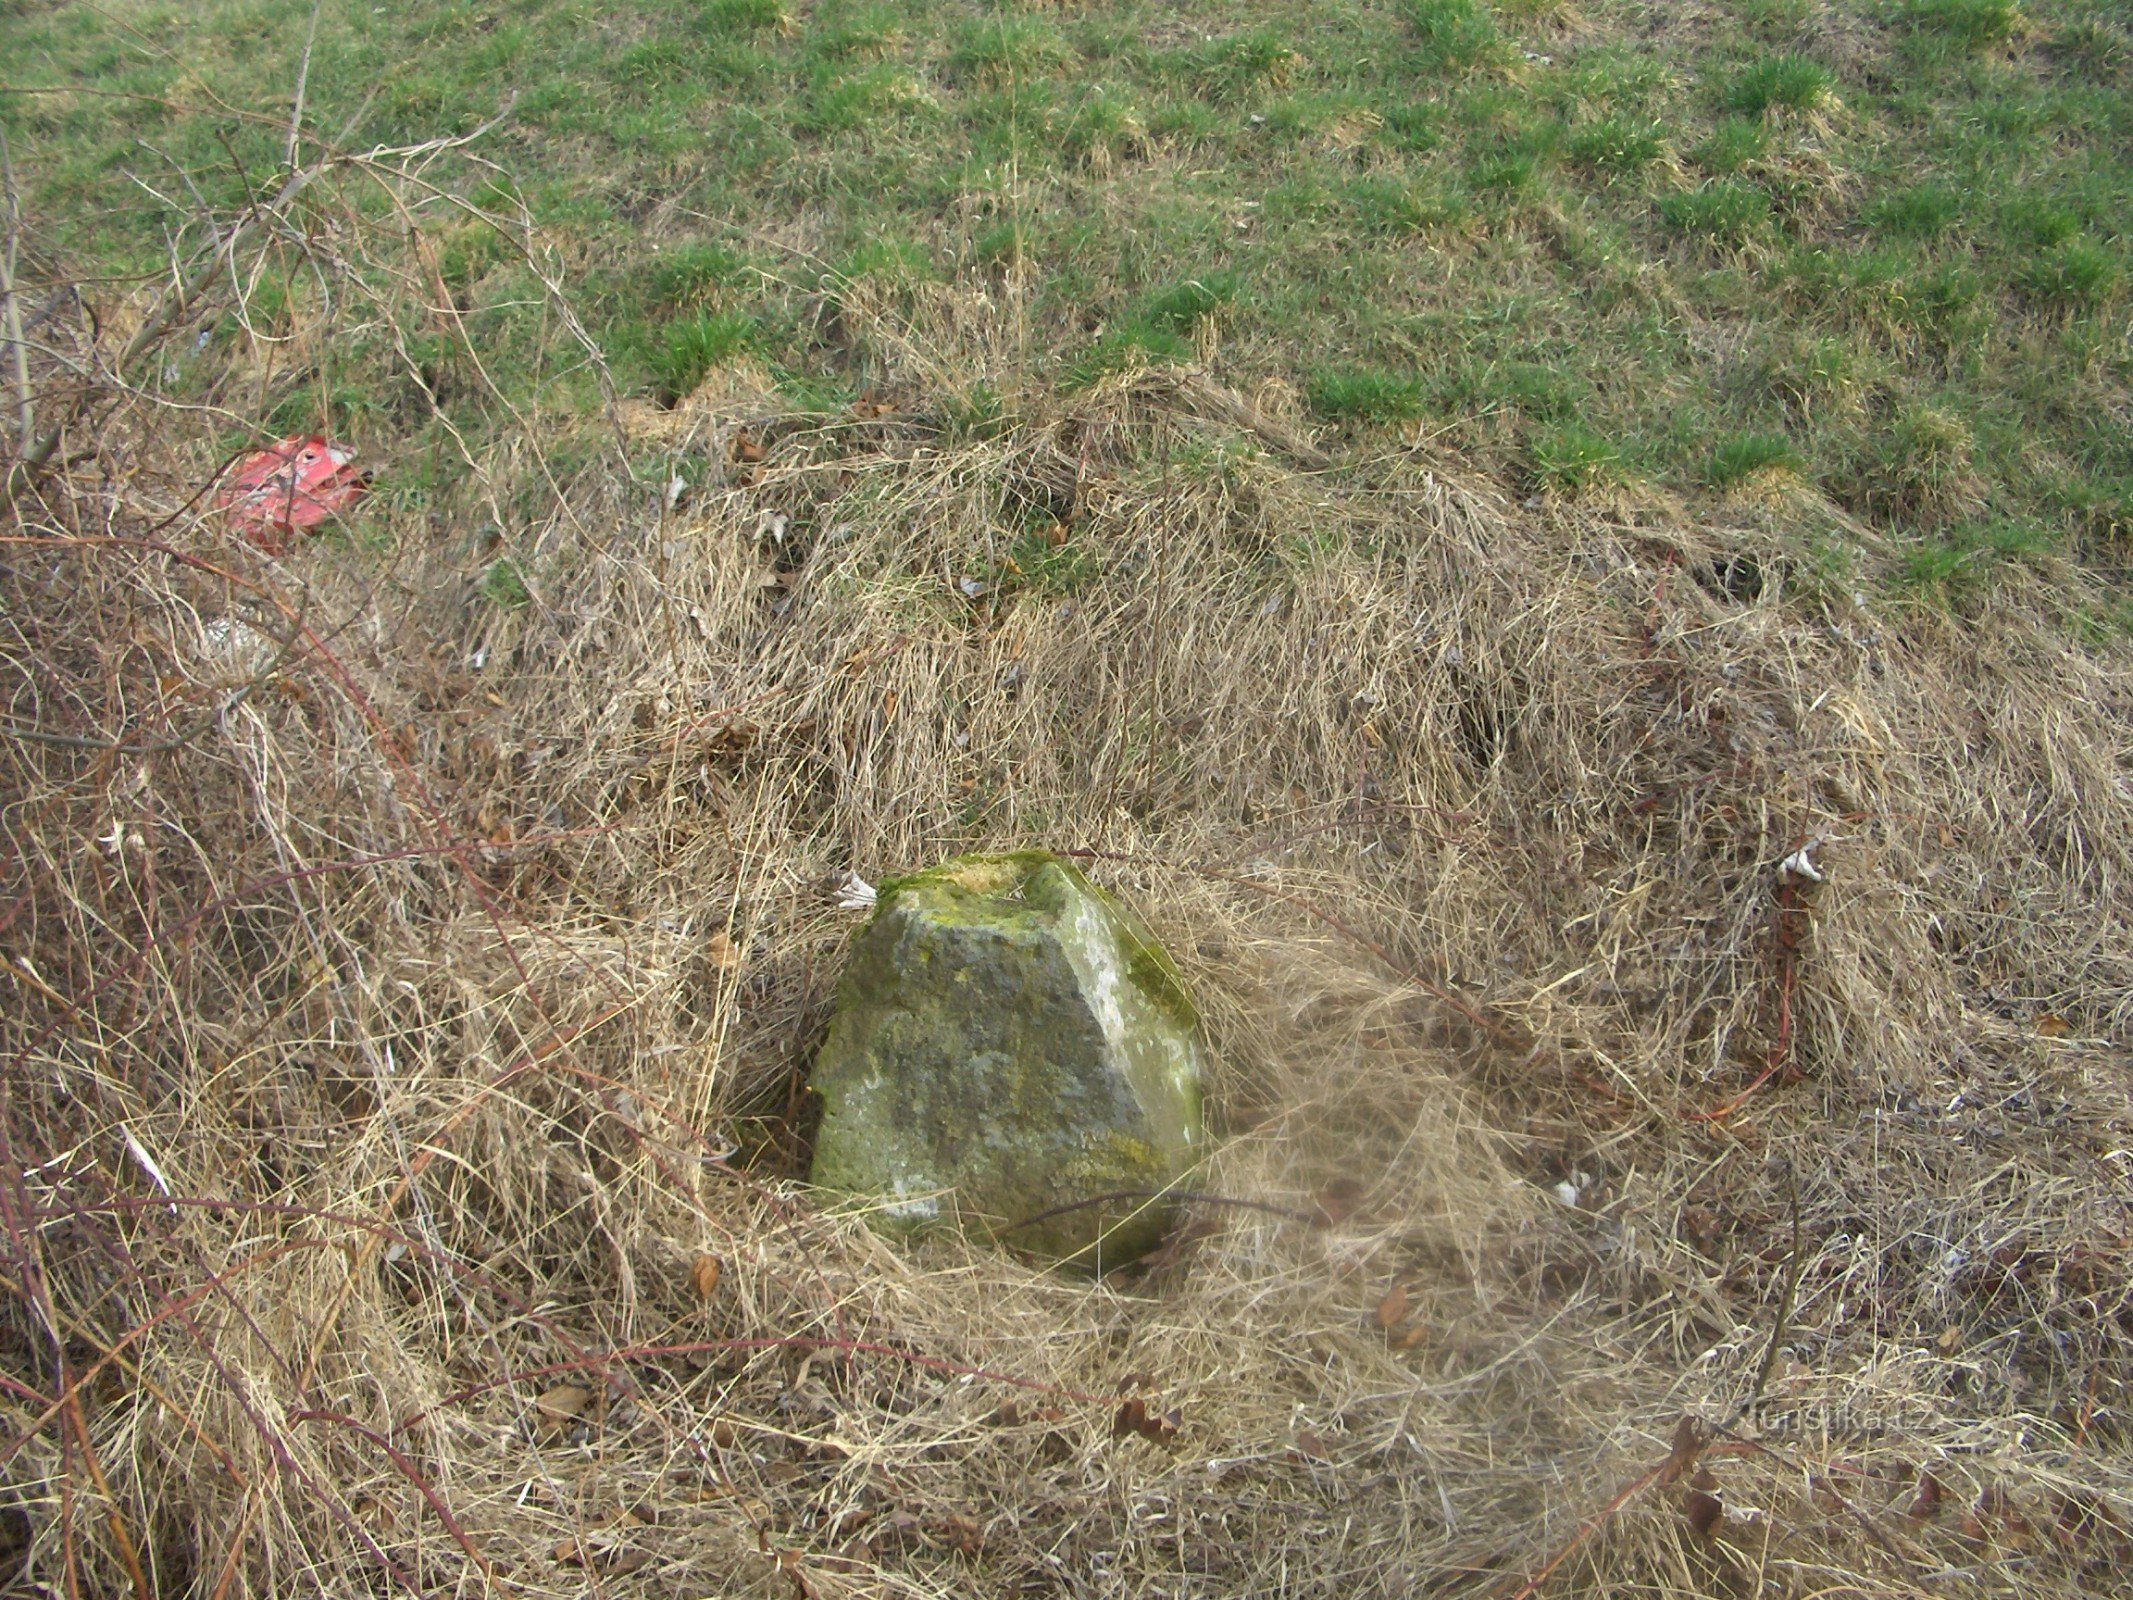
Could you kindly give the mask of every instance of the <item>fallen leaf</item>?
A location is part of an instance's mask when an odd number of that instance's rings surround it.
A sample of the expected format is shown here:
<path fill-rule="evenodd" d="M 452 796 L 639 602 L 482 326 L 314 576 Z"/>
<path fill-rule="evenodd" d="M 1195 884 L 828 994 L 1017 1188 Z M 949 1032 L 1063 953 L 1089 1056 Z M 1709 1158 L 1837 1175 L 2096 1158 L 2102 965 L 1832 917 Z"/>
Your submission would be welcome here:
<path fill-rule="evenodd" d="M 1936 1516 L 1942 1504 L 1944 1492 L 1937 1478 L 1930 1472 L 1921 1472 L 1917 1491 L 1905 1515 L 1915 1523 L 1923 1523 Z"/>
<path fill-rule="evenodd" d="M 1112 1436 L 1117 1439 L 1133 1432 L 1161 1446 L 1169 1446 L 1178 1434 L 1181 1418 L 1176 1408 L 1151 1415 L 1146 1400 L 1134 1398 L 1123 1402 L 1114 1419 Z"/>
<path fill-rule="evenodd" d="M 566 1384 L 550 1389 L 537 1398 L 535 1405 L 538 1416 L 538 1433 L 544 1441 L 555 1437 L 583 1411 L 592 1398 L 592 1391 L 581 1386 Z"/>
<path fill-rule="evenodd" d="M 738 946 L 724 929 L 714 930 L 707 941 L 707 957 L 713 966 L 721 970 L 733 970 L 741 965 L 744 958 Z"/>
<path fill-rule="evenodd" d="M 1410 1323 L 1389 1331 L 1387 1340 L 1389 1348 L 1397 1353 L 1413 1349 L 1425 1341 L 1430 1331 L 1424 1324 Z"/>
<path fill-rule="evenodd" d="M 2038 1035 L 2048 1038 L 2063 1038 L 2069 1036 L 2073 1030 L 2070 1023 L 2063 1017 L 2053 1013 L 2044 1013 L 2037 1018 L 2034 1025 Z"/>
<path fill-rule="evenodd" d="M 1952 1325 L 1943 1330 L 1936 1340 L 1936 1346 L 1940 1354 L 1945 1357 L 1953 1354 L 1960 1344 L 1962 1335 L 1960 1327 Z"/>
<path fill-rule="evenodd" d="M 757 463 L 764 459 L 765 452 L 763 446 L 744 430 L 735 433 L 728 453 L 733 461 L 743 463 Z"/>
<path fill-rule="evenodd" d="M 1723 1505 L 1717 1493 L 1717 1481 L 1707 1467 L 1699 1467 L 1691 1478 L 1683 1502 L 1684 1515 L 1693 1533 L 1700 1539 L 1710 1539 L 1723 1519 Z"/>
<path fill-rule="evenodd" d="M 700 1300 L 709 1301 L 715 1293 L 721 1279 L 721 1266 L 716 1257 L 706 1254 L 698 1255 L 691 1266 L 690 1277 L 691 1286 Z"/>
<path fill-rule="evenodd" d="M 1392 1289 L 1378 1304 L 1375 1311 L 1375 1319 L 1379 1327 L 1389 1333 L 1406 1318 L 1409 1302 L 1409 1294 L 1405 1283 L 1396 1283 Z"/>
<path fill-rule="evenodd" d="M 1695 1464 L 1703 1443 L 1694 1418 L 1684 1414 L 1678 1422 L 1671 1441 L 1669 1456 L 1660 1471 L 1658 1482 L 1663 1488 L 1679 1481 Z"/>
<path fill-rule="evenodd" d="M 1297 1454 L 1318 1461 L 1329 1461 L 1332 1454 L 1322 1436 L 1313 1431 L 1307 1429 L 1298 1431 L 1295 1437 L 1293 1448 Z"/>

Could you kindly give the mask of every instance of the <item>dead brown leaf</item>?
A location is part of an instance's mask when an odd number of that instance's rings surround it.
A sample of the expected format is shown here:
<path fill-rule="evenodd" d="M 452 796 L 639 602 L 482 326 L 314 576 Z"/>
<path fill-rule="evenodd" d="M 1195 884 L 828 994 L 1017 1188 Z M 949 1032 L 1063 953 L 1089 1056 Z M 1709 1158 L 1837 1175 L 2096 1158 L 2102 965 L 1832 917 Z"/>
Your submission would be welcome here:
<path fill-rule="evenodd" d="M 1698 1467 L 1690 1479 L 1683 1501 L 1683 1512 L 1692 1532 L 1700 1539 L 1710 1539 L 1723 1520 L 1723 1504 L 1717 1493 L 1717 1481 L 1707 1467 Z"/>
<path fill-rule="evenodd" d="M 1375 1311 L 1375 1319 L 1378 1326 L 1389 1334 L 1406 1318 L 1409 1304 L 1409 1293 L 1405 1283 L 1396 1283 L 1378 1304 Z"/>
<path fill-rule="evenodd" d="M 1660 1471 L 1658 1481 L 1661 1487 L 1669 1486 L 1683 1478 L 1694 1466 L 1702 1448 L 1703 1442 L 1694 1417 L 1684 1414 L 1678 1422 L 1671 1441 L 1669 1456 Z"/>
<path fill-rule="evenodd" d="M 556 1437 L 581 1414 L 592 1399 L 592 1391 L 579 1385 L 567 1384 L 554 1387 L 540 1395 L 535 1402 L 538 1435 L 544 1443 Z"/>
<path fill-rule="evenodd" d="M 1176 1438 L 1182 1420 L 1176 1407 L 1159 1413 L 1151 1413 L 1145 1400 L 1137 1397 L 1124 1401 L 1114 1418 L 1112 1433 L 1114 1439 L 1130 1434 L 1137 1434 L 1160 1446 L 1168 1447 Z"/>
<path fill-rule="evenodd" d="M 721 1267 L 717 1258 L 708 1254 L 701 1254 L 696 1257 L 690 1271 L 690 1285 L 701 1301 L 709 1301 L 717 1290 L 721 1277 Z"/>
<path fill-rule="evenodd" d="M 739 967 L 744 959 L 739 947 L 725 930 L 721 929 L 713 932 L 708 939 L 706 949 L 707 958 L 716 969 L 729 971 Z"/>

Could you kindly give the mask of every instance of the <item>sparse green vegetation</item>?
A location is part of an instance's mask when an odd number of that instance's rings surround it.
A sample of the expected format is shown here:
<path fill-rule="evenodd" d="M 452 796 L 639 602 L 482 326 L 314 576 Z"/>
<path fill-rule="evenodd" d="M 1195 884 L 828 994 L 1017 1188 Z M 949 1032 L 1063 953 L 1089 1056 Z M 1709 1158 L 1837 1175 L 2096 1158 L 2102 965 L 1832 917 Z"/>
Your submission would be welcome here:
<path fill-rule="evenodd" d="M 1560 492 L 1571 493 L 1612 480 L 1619 474 L 1622 453 L 1612 444 L 1575 422 L 1547 429 L 1538 436 L 1533 447 L 1534 474 L 1543 484 Z"/>
<path fill-rule="evenodd" d="M 1419 416 L 1423 408 L 1423 385 L 1416 377 L 1366 369 L 1324 370 L 1311 375 L 1306 396 L 1313 412 L 1326 419 L 1378 422 L 1395 421 Z"/>
<path fill-rule="evenodd" d="M 711 371 L 752 349 L 756 341 L 758 328 L 755 318 L 739 312 L 701 313 L 669 326 L 650 363 L 662 397 L 670 404 L 692 392 Z"/>
<path fill-rule="evenodd" d="M 1745 116 L 1764 116 L 1774 110 L 1806 112 L 1823 108 L 1833 97 L 1833 80 L 1829 71 L 1819 63 L 1796 55 L 1761 60 L 1740 73 L 1729 86 L 1724 97 L 1726 109 Z"/>
<path fill-rule="evenodd" d="M 1738 242 L 1758 230 L 1769 220 L 1771 209 L 1768 195 L 1752 185 L 1722 179 L 1696 189 L 1661 197 L 1657 203 L 1659 214 L 1675 230 L 1717 241 Z"/>
<path fill-rule="evenodd" d="M 846 285 L 909 300 L 924 285 L 1007 295 L 1025 381 L 1067 390 L 1127 367 L 1201 363 L 1239 390 L 1278 379 L 1320 420 L 1361 432 L 1430 415 L 1433 439 L 1514 482 L 1580 483 L 1637 465 L 1631 483 L 1692 496 L 1723 485 L 1723 442 L 1785 437 L 1785 467 L 1870 524 L 1902 519 L 1919 497 L 1893 468 L 1906 418 L 1943 415 L 1969 439 L 1953 507 L 2069 528 L 2085 522 L 2064 485 L 2133 478 L 2133 444 L 2107 421 L 2133 404 L 2123 316 L 2133 210 L 2124 23 L 2083 0 L 1901 0 L 1838 6 L 1839 49 L 1791 2 L 1720 12 L 1696 30 L 1647 38 L 1613 10 L 1461 0 L 1377 0 L 1336 8 L 1204 8 L 1178 29 L 1127 3 L 1057 12 L 945 0 L 658 0 L 591 23 L 534 2 L 491 17 L 433 4 L 381 12 L 360 32 L 321 35 L 306 101 L 321 128 L 368 103 L 360 138 L 413 138 L 470 126 L 517 93 L 495 153 L 569 265 L 566 281 L 621 390 L 670 401 L 743 354 L 818 407 L 879 381 L 879 352 L 824 316 Z M 174 41 L 161 55 L 99 13 L 11 12 L 0 27 L 19 86 L 110 80 L 130 104 L 18 93 L 0 107 L 30 213 L 50 246 L 117 276 L 163 273 L 173 164 L 224 207 L 270 182 L 307 10 L 298 0 L 215 0 L 205 11 L 140 0 L 134 26 Z M 538 306 L 527 268 L 486 231 L 437 217 L 434 256 L 491 378 L 550 413 L 590 405 L 595 378 Z M 261 420 L 399 415 L 404 403 L 352 373 L 301 384 L 293 372 L 257 407 Z M 231 131 L 189 111 L 192 78 L 269 116 Z M 263 284 L 253 306 L 261 326 L 293 327 Z M 242 64 L 215 40 L 243 35 Z"/>
<path fill-rule="evenodd" d="M 1715 488 L 1726 489 L 1738 487 L 1753 480 L 1797 473 L 1801 464 L 1798 452 L 1787 438 L 1778 434 L 1754 433 L 1723 440 L 1710 455 L 1706 480 Z"/>

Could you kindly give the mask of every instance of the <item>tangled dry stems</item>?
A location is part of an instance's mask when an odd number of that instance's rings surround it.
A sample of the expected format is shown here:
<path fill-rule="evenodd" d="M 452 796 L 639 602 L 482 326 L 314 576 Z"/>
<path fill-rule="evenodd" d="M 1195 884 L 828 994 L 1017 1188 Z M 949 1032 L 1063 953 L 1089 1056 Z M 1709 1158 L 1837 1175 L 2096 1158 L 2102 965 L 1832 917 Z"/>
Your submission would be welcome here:
<path fill-rule="evenodd" d="M 830 291 L 892 402 L 839 418 L 791 416 L 742 371 L 667 414 L 624 408 L 617 464 L 559 486 L 511 536 L 528 603 L 495 605 L 469 547 L 388 511 L 275 563 L 197 512 L 206 460 L 147 394 L 124 390 L 14 504 L 5 543 L 5 1251 L 0 1393 L 11 1561 L 47 1591 L 1023 1594 L 2088 1593 L 2128 1555 L 2127 1032 L 2133 1013 L 2126 659 L 2070 644 L 2041 577 L 1976 622 L 1880 609 L 1812 578 L 1773 514 L 1732 528 L 1567 504 L 1521 509 L 1419 448 L 1322 472 L 1278 415 L 1190 377 L 1127 374 L 1065 399 L 1023 394 L 991 435 L 959 433 L 931 397 L 1009 360 L 1012 284 L 879 300 L 864 284 Z M 806 1067 L 853 920 L 828 890 L 968 847 L 1076 848 L 1163 931 L 1206 1011 L 1220 1141 L 1193 1224 L 1145 1274 L 1072 1282 L 945 1238 L 898 1250 L 802 1187 Z M 486 453 L 468 498 L 547 479 L 532 423 Z M 1112 1427 L 1123 1396 L 1177 1417 L 1167 1446 Z M 1686 1415 L 1711 1488 L 1660 1469 Z M 646 461 L 701 469 L 678 502 Z"/>

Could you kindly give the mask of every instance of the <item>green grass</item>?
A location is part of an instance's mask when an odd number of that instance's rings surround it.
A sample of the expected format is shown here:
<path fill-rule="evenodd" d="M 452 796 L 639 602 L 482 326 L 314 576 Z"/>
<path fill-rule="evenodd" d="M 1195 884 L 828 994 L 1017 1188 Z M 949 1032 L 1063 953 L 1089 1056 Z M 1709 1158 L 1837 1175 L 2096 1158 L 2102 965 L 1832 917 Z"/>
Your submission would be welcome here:
<path fill-rule="evenodd" d="M 1801 458 L 1790 440 L 1782 435 L 1755 433 L 1724 439 L 1711 453 L 1705 480 L 1715 489 L 1730 489 L 1774 474 L 1795 475 L 1801 468 Z"/>
<path fill-rule="evenodd" d="M 421 1 L 322 24 L 306 94 L 314 126 L 337 128 L 361 108 L 358 144 L 468 129 L 516 95 L 510 119 L 483 147 L 541 221 L 574 301 L 622 390 L 670 401 L 742 355 L 818 408 L 882 382 L 884 355 L 834 315 L 842 284 L 914 308 L 928 285 L 996 306 L 1025 370 L 941 375 L 952 394 L 916 397 L 951 418 L 969 395 L 1070 388 L 1129 366 L 1206 363 L 1240 390 L 1274 379 L 1303 392 L 1312 417 L 1360 440 L 1427 415 L 1433 440 L 1510 483 L 1572 493 L 1606 482 L 1697 498 L 1780 469 L 1900 539 L 1995 518 L 2059 531 L 2112 584 L 2124 536 L 2094 537 L 2133 480 L 2133 359 L 2123 333 L 2133 252 L 2133 52 L 2119 11 L 2084 0 L 1763 0 L 1650 34 L 1626 1 L 1343 0 L 1334 5 L 1001 7 L 976 0 L 657 0 L 609 13 L 528 0 L 478 7 Z M 92 274 L 156 280 L 194 190 L 228 215 L 274 181 L 309 7 L 303 0 L 133 0 L 124 12 L 19 5 L 0 12 L 9 84 L 68 92 L 0 97 L 0 112 L 39 249 Z M 516 254 L 441 207 L 420 221 L 485 369 L 515 402 L 592 417 L 599 389 Z M 328 373 L 279 377 L 249 404 L 260 422 L 332 420 L 419 455 L 437 424 L 396 364 L 372 348 L 334 353 Z M 254 310 L 286 331 L 313 289 L 263 284 Z M 443 345 L 417 359 L 446 381 L 464 361 Z M 202 114 L 211 92 L 259 120 Z M 470 193 L 495 179 L 468 166 L 454 180 Z"/>
<path fill-rule="evenodd" d="M 1388 422 L 1418 417 L 1424 409 L 1424 390 L 1421 380 L 1413 376 L 1366 369 L 1314 371 L 1306 388 L 1307 401 L 1313 414 L 1332 421 Z"/>
<path fill-rule="evenodd" d="M 662 399 L 671 404 L 692 392 L 712 370 L 756 348 L 758 329 L 757 321 L 743 312 L 702 313 L 669 326 L 650 360 Z"/>
<path fill-rule="evenodd" d="M 1820 109 L 1834 99 L 1832 73 L 1818 62 L 1799 56 L 1782 56 L 1755 62 L 1731 81 L 1723 98 L 1726 109 L 1743 116 L 1764 116 L 1775 110 L 1803 112 Z"/>

